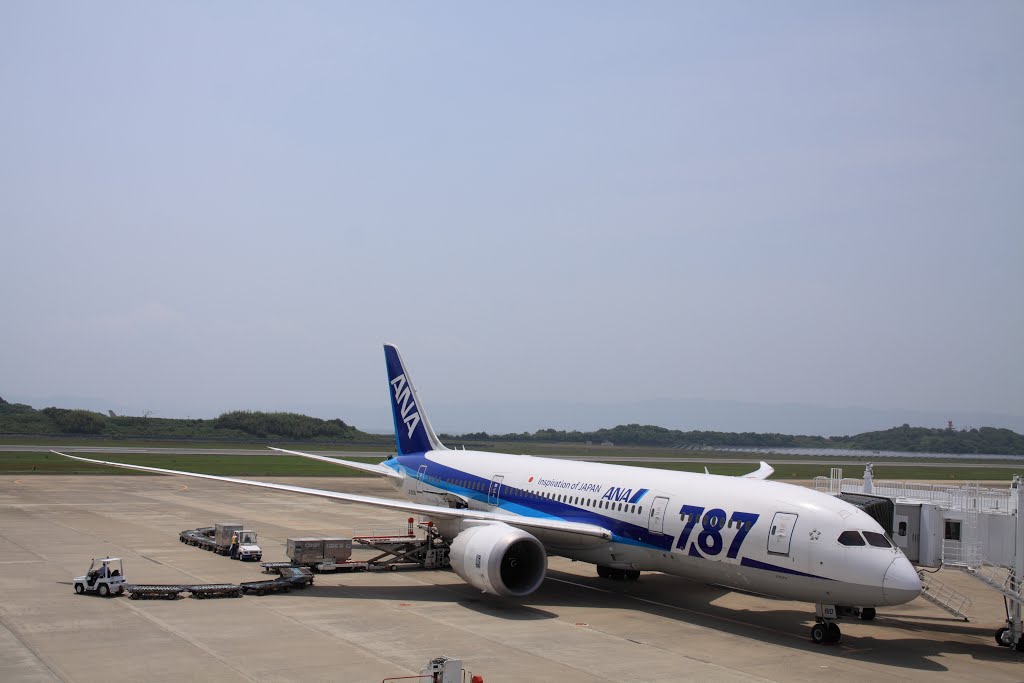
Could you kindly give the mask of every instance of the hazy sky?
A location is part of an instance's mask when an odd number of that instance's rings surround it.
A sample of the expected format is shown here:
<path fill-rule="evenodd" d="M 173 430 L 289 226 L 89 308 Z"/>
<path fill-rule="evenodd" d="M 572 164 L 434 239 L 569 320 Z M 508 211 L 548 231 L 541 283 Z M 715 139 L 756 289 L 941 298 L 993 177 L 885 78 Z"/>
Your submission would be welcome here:
<path fill-rule="evenodd" d="M 1024 4 L 1017 2 L 731 3 L 73 3 L 0 3 L 0 397 L 94 397 L 134 414 L 212 416 L 229 409 L 311 410 L 346 419 L 346 410 L 375 411 L 389 423 L 382 341 L 400 345 L 425 402 L 547 401 L 604 402 L 681 398 L 1024 415 Z"/>

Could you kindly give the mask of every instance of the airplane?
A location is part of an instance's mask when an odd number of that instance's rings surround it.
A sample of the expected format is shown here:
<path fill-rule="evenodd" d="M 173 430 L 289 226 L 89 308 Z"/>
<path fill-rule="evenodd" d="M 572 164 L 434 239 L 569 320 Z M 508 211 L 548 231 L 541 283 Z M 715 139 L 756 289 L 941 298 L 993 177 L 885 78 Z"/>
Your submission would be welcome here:
<path fill-rule="evenodd" d="M 481 591 L 509 598 L 524 598 L 537 590 L 546 577 L 548 555 L 555 555 L 594 564 L 600 577 L 635 581 L 642 571 L 656 571 L 768 597 L 814 603 L 816 607 L 811 637 L 815 643 L 837 643 L 842 636 L 836 620 L 846 616 L 874 619 L 876 607 L 903 604 L 921 594 L 920 575 L 872 516 L 841 499 L 800 486 L 766 480 L 775 471 L 763 461 L 757 471 L 737 477 L 446 448 L 432 428 L 396 345 L 384 344 L 397 453 L 377 465 L 277 448 L 272 450 L 365 471 L 385 477 L 407 500 L 384 498 L 84 458 L 52 451 L 69 458 L 100 465 L 234 483 L 398 510 L 428 519 L 450 546 L 450 566 L 463 580 Z"/>

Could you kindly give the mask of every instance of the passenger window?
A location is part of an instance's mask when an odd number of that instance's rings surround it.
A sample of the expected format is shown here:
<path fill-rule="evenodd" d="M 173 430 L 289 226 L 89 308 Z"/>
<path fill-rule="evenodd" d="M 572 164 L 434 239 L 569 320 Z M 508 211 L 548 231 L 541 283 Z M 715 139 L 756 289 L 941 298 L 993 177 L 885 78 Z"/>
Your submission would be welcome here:
<path fill-rule="evenodd" d="M 862 536 L 856 531 L 845 531 L 840 534 L 838 541 L 839 543 L 845 546 L 864 546 L 865 542 Z"/>
<path fill-rule="evenodd" d="M 888 548 L 892 547 L 889 541 L 883 534 L 869 531 L 864 531 L 863 533 L 868 542 L 872 546 L 877 547 Z"/>

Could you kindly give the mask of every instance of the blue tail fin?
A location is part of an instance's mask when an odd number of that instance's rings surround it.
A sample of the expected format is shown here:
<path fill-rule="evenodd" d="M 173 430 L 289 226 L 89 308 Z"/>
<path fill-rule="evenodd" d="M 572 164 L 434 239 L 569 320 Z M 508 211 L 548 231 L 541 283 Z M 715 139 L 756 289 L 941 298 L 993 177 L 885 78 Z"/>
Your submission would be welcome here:
<path fill-rule="evenodd" d="M 432 450 L 446 450 L 435 434 L 423 410 L 397 347 L 386 343 L 384 347 L 397 445 L 399 454 L 419 453 Z"/>

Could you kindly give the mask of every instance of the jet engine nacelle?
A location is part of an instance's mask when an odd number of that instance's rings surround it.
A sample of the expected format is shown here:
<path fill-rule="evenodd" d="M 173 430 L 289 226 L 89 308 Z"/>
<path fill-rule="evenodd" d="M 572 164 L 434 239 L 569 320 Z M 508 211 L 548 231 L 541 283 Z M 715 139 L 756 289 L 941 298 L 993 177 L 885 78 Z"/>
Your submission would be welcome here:
<path fill-rule="evenodd" d="M 545 578 L 547 563 L 546 551 L 538 539 L 526 532 L 505 524 L 487 524 L 469 528 L 459 533 L 452 542 L 450 548 L 450 564 L 456 574 L 474 587 L 492 594 L 507 597 L 522 597 L 535 591 Z"/>

